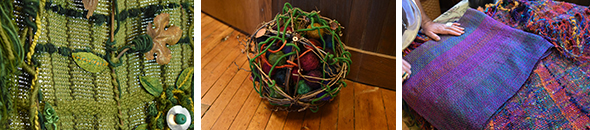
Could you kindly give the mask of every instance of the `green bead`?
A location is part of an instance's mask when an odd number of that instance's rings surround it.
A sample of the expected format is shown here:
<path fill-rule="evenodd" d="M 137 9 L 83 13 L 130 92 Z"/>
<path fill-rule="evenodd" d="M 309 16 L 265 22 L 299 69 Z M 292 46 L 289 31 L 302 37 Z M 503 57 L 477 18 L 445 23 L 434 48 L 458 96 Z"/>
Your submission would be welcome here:
<path fill-rule="evenodd" d="M 310 90 L 310 88 L 307 84 L 306 85 L 304 80 L 300 80 L 298 84 L 298 86 L 297 93 L 301 95 L 304 94 L 308 93 Z"/>
<path fill-rule="evenodd" d="M 186 116 L 183 114 L 179 114 L 175 115 L 175 122 L 178 124 L 184 124 L 186 121 Z"/>

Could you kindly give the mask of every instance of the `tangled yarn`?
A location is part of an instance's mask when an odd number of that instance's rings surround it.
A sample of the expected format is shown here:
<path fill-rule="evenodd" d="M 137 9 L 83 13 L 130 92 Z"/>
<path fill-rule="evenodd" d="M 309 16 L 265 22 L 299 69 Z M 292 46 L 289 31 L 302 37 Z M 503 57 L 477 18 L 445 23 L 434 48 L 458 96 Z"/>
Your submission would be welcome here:
<path fill-rule="evenodd" d="M 48 128 L 54 129 L 52 130 L 57 130 L 59 129 L 57 123 L 59 120 L 59 118 L 56 113 L 52 106 L 48 103 L 45 103 L 44 115 L 45 119 L 45 124 L 44 124 L 46 127 L 51 126 Z"/>
<path fill-rule="evenodd" d="M 587 7 L 565 2 L 562 2 L 550 0 L 538 0 L 534 1 L 522 0 L 501 0 L 494 4 L 486 5 L 485 13 L 495 19 L 509 26 L 539 35 L 543 37 L 556 46 L 556 49 L 568 57 L 575 60 L 586 61 L 590 59 L 590 30 L 590 21 L 587 20 L 590 18 L 590 11 Z"/>

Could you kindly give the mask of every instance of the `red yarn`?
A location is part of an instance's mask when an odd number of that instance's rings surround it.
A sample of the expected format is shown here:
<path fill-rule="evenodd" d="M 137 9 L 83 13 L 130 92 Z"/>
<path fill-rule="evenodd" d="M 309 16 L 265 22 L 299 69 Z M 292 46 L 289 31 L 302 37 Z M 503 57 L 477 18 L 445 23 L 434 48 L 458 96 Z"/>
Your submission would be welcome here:
<path fill-rule="evenodd" d="M 262 64 L 262 69 L 264 72 L 266 74 L 270 76 L 272 76 L 272 74 L 269 74 L 269 70 L 270 71 L 272 66 L 270 66 L 267 64 Z"/>
<path fill-rule="evenodd" d="M 304 70 L 302 71 L 308 72 L 317 68 L 318 68 L 319 64 L 319 60 L 317 56 L 310 50 L 309 50 L 305 52 L 304 52 L 300 58 L 299 59 L 301 66 L 301 68 Z"/>
<path fill-rule="evenodd" d="M 299 68 L 298 67 L 294 67 L 291 72 L 291 76 L 290 79 L 295 83 L 299 82 L 299 77 L 298 74 L 299 76 L 298 72 Z"/>
<path fill-rule="evenodd" d="M 318 40 L 314 39 L 308 39 L 313 45 L 317 47 L 323 47 L 321 46 L 320 46 L 320 42 Z"/>
<path fill-rule="evenodd" d="M 319 80 L 315 79 L 307 78 L 309 79 L 304 82 L 311 88 L 312 88 L 312 90 L 318 89 L 320 86 L 320 84 L 319 83 L 315 83 L 315 82 L 319 82 Z M 318 70 L 314 70 L 309 72 L 305 75 L 309 76 L 321 78 L 322 73 Z M 311 82 L 312 81 L 314 82 Z"/>

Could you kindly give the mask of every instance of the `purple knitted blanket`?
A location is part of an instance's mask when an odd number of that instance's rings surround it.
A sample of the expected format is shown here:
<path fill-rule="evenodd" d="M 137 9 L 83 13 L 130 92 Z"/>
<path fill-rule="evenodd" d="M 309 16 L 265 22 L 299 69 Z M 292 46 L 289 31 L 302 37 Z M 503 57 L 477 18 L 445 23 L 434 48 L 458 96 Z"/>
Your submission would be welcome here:
<path fill-rule="evenodd" d="M 538 61 L 547 55 L 546 51 L 554 45 L 539 36 L 509 27 L 476 10 L 469 9 L 459 21 L 465 29 L 465 34 L 458 36 L 442 36 L 440 41 L 428 41 L 403 58 L 412 64 L 412 75 L 403 85 L 403 98 L 407 104 L 434 126 L 440 129 L 482 129 L 491 116 L 511 97 L 519 90 L 531 73 L 531 71 Z"/>

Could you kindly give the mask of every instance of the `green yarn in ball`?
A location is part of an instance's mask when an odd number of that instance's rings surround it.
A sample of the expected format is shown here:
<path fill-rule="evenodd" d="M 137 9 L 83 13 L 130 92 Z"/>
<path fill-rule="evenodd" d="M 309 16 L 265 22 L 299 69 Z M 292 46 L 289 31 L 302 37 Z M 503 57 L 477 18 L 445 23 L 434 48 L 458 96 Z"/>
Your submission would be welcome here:
<path fill-rule="evenodd" d="M 284 65 L 286 62 L 286 58 L 279 59 L 280 57 L 284 55 L 285 54 L 281 51 L 280 51 L 276 53 L 271 53 L 269 56 L 269 62 L 272 66 L 273 65 L 278 61 L 278 62 L 277 66 Z"/>
<path fill-rule="evenodd" d="M 283 96 L 277 92 L 273 89 L 271 89 L 270 94 L 271 97 L 274 98 L 281 99 L 285 97 Z M 281 89 L 283 88 L 278 87 Z"/>
<path fill-rule="evenodd" d="M 300 80 L 298 84 L 298 86 L 297 93 L 301 95 L 304 94 L 308 93 L 310 91 L 310 87 L 306 84 L 304 80 Z"/>

